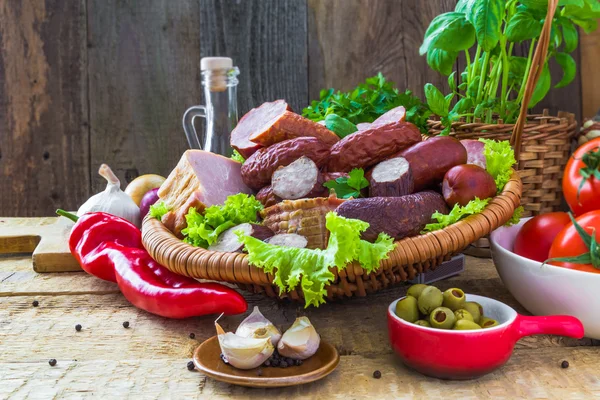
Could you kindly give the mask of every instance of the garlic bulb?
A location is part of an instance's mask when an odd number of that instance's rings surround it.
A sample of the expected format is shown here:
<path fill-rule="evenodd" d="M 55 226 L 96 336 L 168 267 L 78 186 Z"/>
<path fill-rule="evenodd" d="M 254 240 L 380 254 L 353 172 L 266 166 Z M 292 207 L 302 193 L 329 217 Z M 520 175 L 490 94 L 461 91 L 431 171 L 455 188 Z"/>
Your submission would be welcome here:
<path fill-rule="evenodd" d="M 113 172 L 106 164 L 102 164 L 99 170 L 99 174 L 107 180 L 107 186 L 104 191 L 94 195 L 87 200 L 77 211 L 77 215 L 81 216 L 86 213 L 91 212 L 105 212 L 125 219 L 132 223 L 139 228 L 141 225 L 140 212 L 139 208 L 129 196 L 120 189 L 120 181 Z"/>
<path fill-rule="evenodd" d="M 294 359 L 303 360 L 308 358 L 315 354 L 319 347 L 320 343 L 320 337 L 307 317 L 298 317 L 291 327 L 284 333 L 279 342 L 277 348 L 280 355 Z"/>
<path fill-rule="evenodd" d="M 282 335 L 280 331 L 267 319 L 263 316 L 258 307 L 255 306 L 252 313 L 241 322 L 235 333 L 236 335 L 249 338 L 263 338 L 270 337 L 273 345 L 276 347 Z"/>
<path fill-rule="evenodd" d="M 252 338 L 240 336 L 230 332 L 225 333 L 221 326 L 215 320 L 215 324 L 219 343 L 224 360 L 233 366 L 240 369 L 252 369 L 258 367 L 271 357 L 275 349 L 272 343 L 270 337 L 260 338 Z"/>

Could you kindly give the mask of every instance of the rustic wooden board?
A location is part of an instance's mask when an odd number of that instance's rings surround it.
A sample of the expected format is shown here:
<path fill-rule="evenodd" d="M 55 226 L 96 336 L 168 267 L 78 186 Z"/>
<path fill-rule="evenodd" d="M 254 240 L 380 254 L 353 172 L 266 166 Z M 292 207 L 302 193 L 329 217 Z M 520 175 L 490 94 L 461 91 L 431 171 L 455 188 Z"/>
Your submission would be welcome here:
<path fill-rule="evenodd" d="M 307 104 L 308 98 L 307 70 L 306 0 L 200 0 L 201 56 L 228 56 L 233 58 L 234 64 L 240 68 L 240 83 L 238 89 L 238 104 L 240 116 L 252 108 L 265 102 L 283 98 L 299 113 Z"/>
<path fill-rule="evenodd" d="M 0 216 L 38 216 L 51 215 L 56 208 L 74 208 L 89 195 L 90 187 L 89 180 L 88 121 L 86 59 L 86 0 L 76 0 L 67 2 L 6 0 L 0 5 L 0 147 Z"/>
<path fill-rule="evenodd" d="M 166 176 L 173 168 L 188 145 L 180 122 L 186 107 L 199 103 L 201 90 L 199 65 L 200 53 L 200 34 L 197 18 L 199 7 L 198 1 L 190 0 L 173 1 L 167 0 L 138 1 L 130 0 L 88 0 L 89 99 L 90 103 L 91 137 L 90 148 L 92 186 L 95 193 L 105 188 L 106 182 L 96 173 L 100 163 L 106 163 L 112 167 L 124 185 L 139 174 L 155 173 Z"/>
<path fill-rule="evenodd" d="M 341 90 L 350 90 L 367 77 L 381 72 L 391 80 L 395 82 L 400 90 L 411 89 L 417 96 L 423 96 L 423 85 L 429 81 L 444 91 L 448 90 L 446 78 L 427 67 L 425 57 L 419 56 L 418 49 L 422 42 L 424 34 L 431 20 L 438 14 L 452 10 L 456 2 L 452 0 L 430 1 L 355 0 L 308 0 L 309 89 L 310 99 L 318 99 L 320 89 L 332 87 Z"/>
<path fill-rule="evenodd" d="M 600 65 L 600 29 L 591 34 L 587 35 L 580 29 L 580 42 L 581 62 L 578 66 L 580 69 L 582 97 L 583 117 L 592 118 L 600 109 L 600 68 L 597 67 Z"/>
<path fill-rule="evenodd" d="M 81 271 L 81 267 L 71 254 L 68 245 L 68 239 L 73 222 L 65 218 L 0 218 L 0 254 L 23 253 L 32 253 L 33 270 L 37 272 L 58 272 Z"/>

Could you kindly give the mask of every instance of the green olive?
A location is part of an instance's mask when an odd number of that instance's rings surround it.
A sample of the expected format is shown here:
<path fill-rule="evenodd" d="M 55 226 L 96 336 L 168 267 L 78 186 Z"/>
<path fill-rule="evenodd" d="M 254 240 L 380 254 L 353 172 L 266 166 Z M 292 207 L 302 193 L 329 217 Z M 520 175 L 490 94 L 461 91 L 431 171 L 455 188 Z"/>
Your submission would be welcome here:
<path fill-rule="evenodd" d="M 473 319 L 474 322 L 479 324 L 480 320 L 483 315 L 483 309 L 481 305 L 479 303 L 475 302 L 465 302 L 465 303 L 462 308 L 466 310 L 472 315 Z"/>
<path fill-rule="evenodd" d="M 462 308 L 465 302 L 465 296 L 464 292 L 460 289 L 456 288 L 452 288 L 447 290 L 443 293 L 443 306 L 455 311 Z"/>
<path fill-rule="evenodd" d="M 495 320 L 490 318 L 485 317 L 481 317 L 480 324 L 482 328 L 490 328 L 499 325 L 498 321 Z"/>
<path fill-rule="evenodd" d="M 457 321 L 456 322 L 453 329 L 456 330 L 474 330 L 481 329 L 481 327 L 477 324 L 472 321 L 466 319 L 462 319 Z"/>
<path fill-rule="evenodd" d="M 420 319 L 416 321 L 415 322 L 414 324 L 426 327 L 431 327 L 431 325 L 428 321 L 421 319 Z"/>
<path fill-rule="evenodd" d="M 430 315 L 433 310 L 441 306 L 443 301 L 443 295 L 441 291 L 437 288 L 433 286 L 429 286 L 424 288 L 421 294 L 418 299 L 418 307 L 420 312 L 425 315 Z"/>
<path fill-rule="evenodd" d="M 396 308 L 396 315 L 402 319 L 409 322 L 413 323 L 419 319 L 419 313 L 417 303 L 417 299 L 412 296 L 408 296 L 403 299 L 398 301 Z"/>
<path fill-rule="evenodd" d="M 464 309 L 459 309 L 454 312 L 457 321 L 460 320 L 467 320 L 473 322 L 474 322 L 473 315 L 466 310 Z"/>
<path fill-rule="evenodd" d="M 455 317 L 453 312 L 449 308 L 443 307 L 439 307 L 434 309 L 430 316 L 429 322 L 433 328 L 444 329 L 451 329 L 454 325 L 455 321 Z"/>
<path fill-rule="evenodd" d="M 412 296 L 418 299 L 422 292 L 428 285 L 422 284 L 415 284 L 411 286 L 410 286 L 407 292 L 407 295 Z"/>

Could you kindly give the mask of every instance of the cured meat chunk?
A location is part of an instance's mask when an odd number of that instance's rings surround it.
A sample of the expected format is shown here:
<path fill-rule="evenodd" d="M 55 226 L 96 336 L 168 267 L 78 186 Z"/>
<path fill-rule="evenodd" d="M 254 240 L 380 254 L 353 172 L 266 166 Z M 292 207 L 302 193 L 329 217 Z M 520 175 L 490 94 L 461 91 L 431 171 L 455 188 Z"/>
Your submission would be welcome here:
<path fill-rule="evenodd" d="M 386 159 L 392 155 L 412 145 L 421 141 L 421 136 L 420 132 L 416 126 L 410 123 L 404 122 L 394 122 L 386 124 L 374 126 L 366 130 L 360 131 L 347 136 L 343 139 L 331 147 L 328 163 L 328 171 L 344 172 L 348 172 L 355 168 L 365 168 L 376 164 Z"/>
<path fill-rule="evenodd" d="M 404 122 L 406 115 L 406 109 L 402 106 L 398 106 L 388 111 L 380 116 L 372 123 L 360 123 L 356 125 L 359 130 L 364 130 L 368 129 L 377 125 L 381 125 L 394 122 Z"/>
<path fill-rule="evenodd" d="M 397 240 L 419 234 L 431 220 L 432 214 L 437 211 L 444 214 L 448 214 L 448 208 L 442 196 L 438 193 L 431 191 L 427 191 L 399 197 L 377 197 L 348 200 L 336 209 L 336 213 L 347 218 L 359 219 L 370 224 L 369 228 L 362 234 L 363 239 L 372 242 L 376 240 L 380 232 L 384 232 Z"/>
<path fill-rule="evenodd" d="M 414 184 L 411 170 L 408 161 L 402 157 L 397 157 L 382 162 L 376 165 L 368 174 L 369 186 L 369 197 L 398 197 L 413 193 Z"/>
<path fill-rule="evenodd" d="M 295 139 L 287 140 L 266 148 L 261 149 L 245 161 L 241 168 L 241 174 L 244 181 L 247 186 L 253 189 L 258 190 L 270 184 L 273 173 L 280 167 L 289 165 L 300 157 L 305 156 L 315 162 L 319 168 L 326 163 L 329 152 L 329 146 L 315 138 L 309 137 L 301 137 Z"/>
<path fill-rule="evenodd" d="M 253 192 L 242 180 L 240 163 L 219 155 L 201 150 L 188 150 L 183 155 L 176 167 L 169 175 L 167 179 L 161 186 L 158 192 L 159 197 L 172 210 L 162 218 L 166 225 L 176 234 L 185 227 L 185 214 L 191 205 L 198 209 L 224 203 L 228 196 L 240 193 L 252 194 Z"/>
<path fill-rule="evenodd" d="M 273 194 L 282 199 L 288 199 L 293 200 L 303 198 L 318 197 L 326 194 L 327 190 L 323 185 L 323 181 L 322 176 L 316 164 L 310 159 L 303 156 L 287 166 L 278 168 L 273 174 L 272 179 Z"/>
<path fill-rule="evenodd" d="M 314 137 L 330 146 L 340 140 L 337 135 L 329 130 L 324 126 L 292 112 L 288 104 L 283 100 L 277 100 L 273 102 L 267 102 L 245 114 L 231 133 L 230 142 L 232 147 L 236 149 L 245 158 L 249 157 L 262 147 L 267 147 L 283 141 L 299 137 Z"/>
<path fill-rule="evenodd" d="M 231 133 L 230 140 L 231 146 L 239 152 L 244 158 L 248 158 L 262 146 L 254 142 L 250 141 L 250 136 L 258 132 L 267 131 L 272 128 L 273 122 L 279 118 L 287 111 L 291 111 L 289 105 L 283 100 L 277 100 L 273 102 L 267 102 L 258 107 L 251 110 L 242 117 Z"/>
<path fill-rule="evenodd" d="M 266 208 L 271 206 L 283 200 L 276 196 L 273 192 L 272 186 L 266 186 L 261 189 L 256 195 L 256 199 Z"/>

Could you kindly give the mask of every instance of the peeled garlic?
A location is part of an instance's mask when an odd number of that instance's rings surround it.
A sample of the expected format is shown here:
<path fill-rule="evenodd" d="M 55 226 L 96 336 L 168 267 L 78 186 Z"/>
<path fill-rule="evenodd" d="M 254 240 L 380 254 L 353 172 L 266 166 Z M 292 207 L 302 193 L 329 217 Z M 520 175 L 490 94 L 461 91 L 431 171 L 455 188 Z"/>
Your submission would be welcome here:
<path fill-rule="evenodd" d="M 277 347 L 280 355 L 294 359 L 303 360 L 308 358 L 315 354 L 319 347 L 320 343 L 320 337 L 307 317 L 298 317 L 291 327 L 284 333 L 279 342 Z"/>
<path fill-rule="evenodd" d="M 244 319 L 238 327 L 235 333 L 236 335 L 249 338 L 263 338 L 270 337 L 273 345 L 276 347 L 281 337 L 281 333 L 269 320 L 265 318 L 256 306 L 255 306 L 252 313 L 248 317 Z"/>
<path fill-rule="evenodd" d="M 107 186 L 105 190 L 89 198 L 77 211 L 77 215 L 81 216 L 86 213 L 91 212 L 103 212 L 123 218 L 132 223 L 139 228 L 141 224 L 140 212 L 139 208 L 130 197 L 120 189 L 120 181 L 113 172 L 106 164 L 102 164 L 99 170 L 99 174 L 107 180 Z"/>
<path fill-rule="evenodd" d="M 218 338 L 221 350 L 224 360 L 233 366 L 240 369 L 252 369 L 258 367 L 263 364 L 266 360 L 270 358 L 274 351 L 274 347 L 270 337 L 260 338 L 253 338 L 240 336 L 231 332 L 225 333 L 221 326 L 215 321 Z"/>

